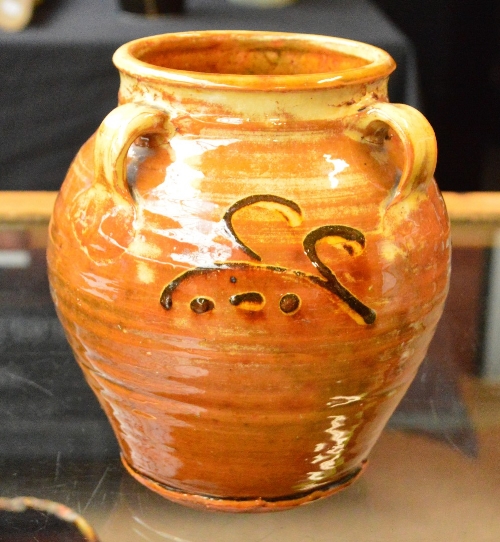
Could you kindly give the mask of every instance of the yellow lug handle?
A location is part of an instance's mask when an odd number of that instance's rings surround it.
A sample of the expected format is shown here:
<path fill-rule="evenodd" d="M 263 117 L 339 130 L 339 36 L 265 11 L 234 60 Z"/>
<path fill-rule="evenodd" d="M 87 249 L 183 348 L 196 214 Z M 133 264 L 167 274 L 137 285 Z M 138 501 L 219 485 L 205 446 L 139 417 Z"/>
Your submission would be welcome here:
<path fill-rule="evenodd" d="M 405 161 L 401 177 L 397 186 L 390 206 L 401 201 L 411 193 L 416 187 L 433 179 L 437 158 L 437 145 L 434 130 L 422 113 L 409 105 L 380 102 L 366 108 L 362 113 L 362 118 L 356 125 L 366 132 L 376 131 L 376 127 L 381 122 L 393 129 L 403 144 Z"/>
<path fill-rule="evenodd" d="M 95 144 L 94 159 L 96 179 L 104 184 L 113 192 L 120 196 L 129 204 L 133 204 L 133 199 L 126 179 L 126 159 L 128 151 L 133 142 L 139 137 L 148 135 L 159 134 L 168 135 L 168 124 L 169 118 L 166 113 L 150 106 L 132 103 L 128 103 L 119 106 L 109 113 L 103 121 L 97 132 Z"/>

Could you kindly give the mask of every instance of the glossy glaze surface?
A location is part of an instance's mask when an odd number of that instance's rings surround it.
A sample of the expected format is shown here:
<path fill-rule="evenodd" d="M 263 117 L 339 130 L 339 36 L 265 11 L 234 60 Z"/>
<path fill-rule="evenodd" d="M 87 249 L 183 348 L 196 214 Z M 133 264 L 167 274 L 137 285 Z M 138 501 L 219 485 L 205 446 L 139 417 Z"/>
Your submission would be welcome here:
<path fill-rule="evenodd" d="M 370 46 L 333 38 L 248 32 L 207 32 L 160 36 L 133 42 L 119 49 L 114 58 L 122 78 L 118 106 L 76 156 L 56 203 L 50 229 L 49 274 L 55 304 L 77 359 L 110 420 L 121 446 L 124 463 L 148 486 L 171 499 L 174 491 L 189 505 L 236 511 L 280 509 L 310 501 L 307 495 L 323 496 L 329 487 L 359 469 L 416 372 L 439 320 L 447 292 L 450 254 L 449 227 L 444 204 L 432 177 L 437 153 L 433 131 L 421 114 L 407 106 L 387 104 L 387 79 L 395 64 L 387 54 Z M 179 53 L 199 71 L 179 71 Z M 240 51 L 240 71 L 232 64 L 235 50 Z"/>

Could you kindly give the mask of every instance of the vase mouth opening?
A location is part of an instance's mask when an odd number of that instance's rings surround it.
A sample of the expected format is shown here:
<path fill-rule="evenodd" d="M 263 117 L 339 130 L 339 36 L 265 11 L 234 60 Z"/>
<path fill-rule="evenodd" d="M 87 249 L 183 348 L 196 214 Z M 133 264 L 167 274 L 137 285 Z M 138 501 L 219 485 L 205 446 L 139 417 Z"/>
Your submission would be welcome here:
<path fill-rule="evenodd" d="M 302 34 L 254 31 L 203 31 L 166 34 L 135 40 L 123 45 L 116 52 L 113 59 L 119 71 L 143 80 L 164 81 L 181 85 L 252 90 L 292 90 L 341 87 L 351 84 L 364 83 L 386 77 L 395 69 L 395 62 L 389 54 L 375 46 L 340 38 Z"/>

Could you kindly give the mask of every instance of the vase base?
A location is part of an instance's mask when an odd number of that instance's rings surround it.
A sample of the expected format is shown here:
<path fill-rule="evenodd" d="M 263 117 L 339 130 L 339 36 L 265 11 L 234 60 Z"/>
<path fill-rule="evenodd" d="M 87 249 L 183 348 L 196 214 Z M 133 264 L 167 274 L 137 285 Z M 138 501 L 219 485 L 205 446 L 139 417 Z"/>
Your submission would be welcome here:
<path fill-rule="evenodd" d="M 270 512 L 287 510 L 302 505 L 327 497 L 344 489 L 351 484 L 360 476 L 366 465 L 366 460 L 360 465 L 338 480 L 330 484 L 315 488 L 307 492 L 301 492 L 290 496 L 266 498 L 240 498 L 222 497 L 199 494 L 192 494 L 158 482 L 140 473 L 133 468 L 122 455 L 121 460 L 124 466 L 130 475 L 147 488 L 159 494 L 166 499 L 191 508 L 214 511 L 241 513 L 248 512 L 256 513 L 261 512 Z"/>

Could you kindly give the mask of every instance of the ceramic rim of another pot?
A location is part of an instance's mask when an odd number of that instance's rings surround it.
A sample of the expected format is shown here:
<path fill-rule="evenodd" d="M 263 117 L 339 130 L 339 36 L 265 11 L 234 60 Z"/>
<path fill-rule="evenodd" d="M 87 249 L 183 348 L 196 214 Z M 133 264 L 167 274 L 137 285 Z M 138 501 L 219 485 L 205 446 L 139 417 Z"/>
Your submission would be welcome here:
<path fill-rule="evenodd" d="M 29 496 L 21 496 L 13 498 L 0 497 L 0 511 L 4 512 L 21 513 L 29 510 L 33 510 L 52 515 L 62 521 L 73 525 L 75 529 L 83 536 L 86 542 L 99 542 L 96 534 L 88 522 L 79 514 L 72 509 L 61 503 Z"/>
<path fill-rule="evenodd" d="M 118 48 L 113 56 L 113 62 L 119 71 L 142 80 L 163 81 L 176 85 L 221 89 L 279 91 L 325 89 L 369 82 L 389 76 L 396 66 L 395 61 L 386 51 L 372 45 L 347 39 L 320 35 L 279 32 L 255 31 L 234 31 L 201 31 L 170 33 L 146 37 L 131 41 Z M 365 65 L 339 71 L 286 75 L 253 75 L 182 70 L 157 66 L 138 59 L 147 51 L 162 48 L 167 51 L 169 45 L 177 45 L 183 41 L 187 43 L 210 39 L 214 40 L 251 41 L 261 44 L 278 40 L 303 44 L 306 51 L 308 47 L 345 54 L 366 61 Z"/>

